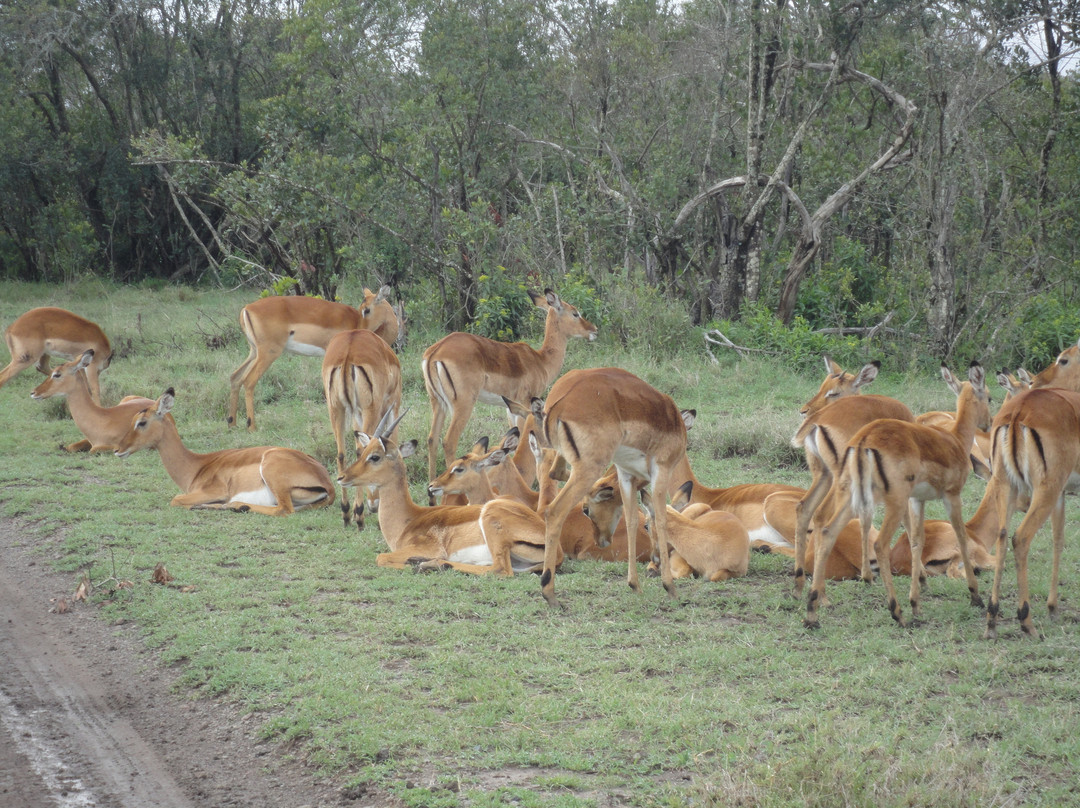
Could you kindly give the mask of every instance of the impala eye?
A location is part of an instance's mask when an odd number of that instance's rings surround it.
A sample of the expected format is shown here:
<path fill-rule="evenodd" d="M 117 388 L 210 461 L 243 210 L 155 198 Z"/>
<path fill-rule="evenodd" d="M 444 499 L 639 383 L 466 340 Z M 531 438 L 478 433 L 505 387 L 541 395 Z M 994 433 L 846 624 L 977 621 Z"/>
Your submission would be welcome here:
<path fill-rule="evenodd" d="M 587 517 L 591 516 L 590 515 L 590 510 L 589 506 L 583 506 L 583 514 Z"/>
<path fill-rule="evenodd" d="M 371 463 L 375 463 L 381 461 L 381 456 L 377 454 L 373 454 L 368 457 L 368 461 Z"/>

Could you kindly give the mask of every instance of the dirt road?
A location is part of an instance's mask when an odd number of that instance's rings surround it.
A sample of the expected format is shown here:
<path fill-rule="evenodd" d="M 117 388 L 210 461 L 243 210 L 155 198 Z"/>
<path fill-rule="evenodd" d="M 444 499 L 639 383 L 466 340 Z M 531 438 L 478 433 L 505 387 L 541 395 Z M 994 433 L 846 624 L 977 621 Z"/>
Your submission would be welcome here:
<path fill-rule="evenodd" d="M 379 804 L 368 799 L 352 800 L 330 785 L 317 782 L 301 764 L 284 758 L 274 747 L 251 738 L 251 727 L 236 711 L 217 701 L 187 701 L 170 692 L 171 675 L 159 669 L 130 626 L 106 624 L 95 606 L 80 602 L 65 613 L 55 613 L 52 599 L 73 594 L 73 576 L 56 573 L 26 549 L 16 524 L 0 519 L 0 806 L 17 808 L 219 808 L 231 806 L 278 808 Z"/>

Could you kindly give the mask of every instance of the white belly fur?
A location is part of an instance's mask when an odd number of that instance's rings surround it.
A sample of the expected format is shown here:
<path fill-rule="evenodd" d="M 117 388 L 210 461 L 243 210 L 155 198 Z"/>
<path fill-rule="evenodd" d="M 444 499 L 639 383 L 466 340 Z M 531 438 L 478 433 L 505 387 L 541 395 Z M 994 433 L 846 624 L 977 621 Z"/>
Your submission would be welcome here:
<path fill-rule="evenodd" d="M 493 558 L 489 549 L 486 544 L 478 544 L 464 549 L 450 555 L 448 560 L 452 562 L 489 566 L 493 564 Z"/>
<path fill-rule="evenodd" d="M 320 357 L 325 355 L 325 349 L 319 346 L 304 343 L 296 341 L 293 337 L 289 337 L 284 347 L 284 351 L 290 353 L 305 356 L 316 356 Z"/>
<path fill-rule="evenodd" d="M 269 488 L 265 486 L 253 491 L 239 492 L 231 498 L 230 504 L 241 503 L 241 504 L 260 505 L 270 507 L 275 507 L 279 504 L 271 492 Z"/>

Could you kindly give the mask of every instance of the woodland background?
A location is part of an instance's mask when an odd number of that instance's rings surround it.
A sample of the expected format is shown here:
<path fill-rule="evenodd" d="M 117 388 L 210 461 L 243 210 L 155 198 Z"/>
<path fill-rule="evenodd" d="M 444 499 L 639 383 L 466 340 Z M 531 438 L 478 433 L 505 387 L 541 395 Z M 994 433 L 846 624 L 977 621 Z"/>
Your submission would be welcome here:
<path fill-rule="evenodd" d="M 716 325 L 738 341 L 819 361 L 821 329 L 867 329 L 882 322 L 901 363 L 967 357 L 1040 368 L 1080 334 L 1077 192 L 1080 183 L 1075 52 L 1080 6 L 1073 0 L 987 0 L 983 2 L 854 2 L 599 0 L 92 0 L 6 0 L 0 4 L 0 279 L 63 282 L 91 277 L 123 283 L 243 285 L 335 297 L 343 280 L 392 285 L 409 311 L 430 313 L 446 329 L 470 328 L 498 338 L 516 337 L 532 308 L 520 288 L 551 285 L 617 334 L 649 333 L 653 343 Z"/>

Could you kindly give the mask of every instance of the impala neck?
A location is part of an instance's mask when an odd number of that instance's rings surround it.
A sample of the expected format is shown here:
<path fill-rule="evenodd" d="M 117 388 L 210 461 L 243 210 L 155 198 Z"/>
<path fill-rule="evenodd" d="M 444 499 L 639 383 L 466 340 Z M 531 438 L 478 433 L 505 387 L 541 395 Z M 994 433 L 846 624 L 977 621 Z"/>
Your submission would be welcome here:
<path fill-rule="evenodd" d="M 167 420 L 162 420 L 162 432 L 156 446 L 165 469 L 174 482 L 186 493 L 191 490 L 194 479 L 205 465 L 208 455 L 193 452 L 184 445 L 175 425 Z"/>
<path fill-rule="evenodd" d="M 549 308 L 546 318 L 544 340 L 538 353 L 546 372 L 546 380 L 545 387 L 550 386 L 558 375 L 564 363 L 568 339 L 561 326 L 558 313 Z"/>
<path fill-rule="evenodd" d="M 970 453 L 977 429 L 976 420 L 978 416 L 975 399 L 976 393 L 970 382 L 965 383 L 958 400 L 958 407 L 956 421 L 952 431 L 966 452 Z"/>
<path fill-rule="evenodd" d="M 999 522 L 995 494 L 998 483 L 993 478 L 988 484 L 983 497 L 976 511 L 966 523 L 966 528 L 969 538 L 973 537 L 988 550 L 993 550 L 999 530 Z"/>
<path fill-rule="evenodd" d="M 380 485 L 378 489 L 379 503 L 378 518 L 380 530 L 387 544 L 392 551 L 399 549 L 406 526 L 425 509 L 413 502 L 408 486 L 406 471 L 403 461 L 399 461 L 399 465 L 395 465 L 393 478 L 390 482 Z"/>
<path fill-rule="evenodd" d="M 69 413 L 78 428 L 85 433 L 83 426 L 91 421 L 99 421 L 105 413 L 106 408 L 98 405 L 91 396 L 88 381 L 84 372 L 79 372 L 75 378 L 73 388 L 66 393 Z"/>

